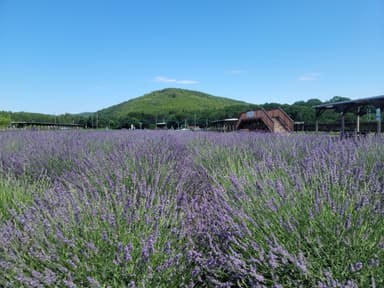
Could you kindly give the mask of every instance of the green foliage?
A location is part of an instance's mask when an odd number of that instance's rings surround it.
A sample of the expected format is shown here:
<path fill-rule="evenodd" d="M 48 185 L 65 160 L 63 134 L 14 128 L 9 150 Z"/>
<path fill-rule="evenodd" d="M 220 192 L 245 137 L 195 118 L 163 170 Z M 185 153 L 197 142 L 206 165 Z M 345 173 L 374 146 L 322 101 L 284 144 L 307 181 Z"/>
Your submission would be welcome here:
<path fill-rule="evenodd" d="M 7 127 L 11 122 L 9 118 L 5 117 L 0 115 L 0 127 Z"/>
<path fill-rule="evenodd" d="M 0 111 L 0 126 L 8 126 L 12 122 L 33 122 L 54 123 L 77 124 L 84 126 L 86 125 L 87 118 L 89 117 L 89 114 L 71 114 L 67 113 L 60 115 L 53 115 L 37 113 L 23 112 L 14 112 Z"/>
<path fill-rule="evenodd" d="M 325 101 L 329 103 L 338 102 L 347 101 L 351 100 L 350 98 L 341 96 L 335 96 L 328 101 Z"/>

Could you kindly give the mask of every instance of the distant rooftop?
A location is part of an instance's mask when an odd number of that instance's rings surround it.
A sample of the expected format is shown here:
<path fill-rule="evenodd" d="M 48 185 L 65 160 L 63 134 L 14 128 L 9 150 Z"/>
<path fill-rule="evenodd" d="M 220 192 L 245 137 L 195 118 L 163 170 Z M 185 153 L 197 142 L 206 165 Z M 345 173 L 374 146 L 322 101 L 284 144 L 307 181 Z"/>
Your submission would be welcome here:
<path fill-rule="evenodd" d="M 329 103 L 322 104 L 314 106 L 312 107 L 318 111 L 322 111 L 328 109 L 333 109 L 337 112 L 347 112 L 352 109 L 357 107 L 366 106 L 372 105 L 378 108 L 384 109 L 384 95 L 380 95 L 380 96 L 371 97 L 367 98 L 363 98 L 354 100 L 344 101 Z"/>
<path fill-rule="evenodd" d="M 211 123 L 219 123 L 230 122 L 234 122 L 238 121 L 238 118 L 226 118 L 228 119 L 223 119 L 219 120 L 211 121 Z"/>

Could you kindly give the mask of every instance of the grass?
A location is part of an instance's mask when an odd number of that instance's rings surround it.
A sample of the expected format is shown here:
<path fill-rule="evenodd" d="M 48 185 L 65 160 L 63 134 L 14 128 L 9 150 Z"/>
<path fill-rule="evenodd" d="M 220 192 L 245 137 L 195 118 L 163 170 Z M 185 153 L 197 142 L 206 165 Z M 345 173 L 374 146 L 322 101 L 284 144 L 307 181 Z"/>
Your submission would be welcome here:
<path fill-rule="evenodd" d="M 25 179 L 17 179 L 11 176 L 4 175 L 6 176 L 0 177 L 0 222 L 8 220 L 11 216 L 11 211 L 15 211 L 12 213 L 20 213 L 23 207 L 27 207 L 29 205 L 33 202 L 33 197 L 40 194 L 48 188 L 49 184 L 46 180 L 33 181 Z"/>

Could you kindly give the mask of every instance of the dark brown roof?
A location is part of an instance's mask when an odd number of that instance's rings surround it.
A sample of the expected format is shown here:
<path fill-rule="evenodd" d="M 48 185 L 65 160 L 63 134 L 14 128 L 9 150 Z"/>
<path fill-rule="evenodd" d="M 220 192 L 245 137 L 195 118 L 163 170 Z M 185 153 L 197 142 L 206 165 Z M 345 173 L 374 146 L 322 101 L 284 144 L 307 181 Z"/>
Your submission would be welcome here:
<path fill-rule="evenodd" d="M 375 106 L 376 108 L 380 108 L 384 111 L 384 95 L 380 95 L 380 96 L 365 98 L 347 101 L 343 101 L 323 104 L 314 106 L 312 107 L 317 110 L 316 111 L 317 114 L 327 109 L 333 109 L 337 112 L 347 112 L 353 109 L 354 108 L 365 106 Z"/>

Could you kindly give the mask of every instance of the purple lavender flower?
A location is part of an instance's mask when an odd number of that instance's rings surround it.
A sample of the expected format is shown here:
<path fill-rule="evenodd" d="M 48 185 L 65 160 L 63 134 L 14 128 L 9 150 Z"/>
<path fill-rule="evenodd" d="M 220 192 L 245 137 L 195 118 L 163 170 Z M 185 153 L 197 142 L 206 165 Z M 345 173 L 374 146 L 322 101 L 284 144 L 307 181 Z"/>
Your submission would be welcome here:
<path fill-rule="evenodd" d="M 96 287 L 94 288 L 101 287 L 100 283 L 95 279 L 92 277 L 87 277 L 87 279 L 89 283 L 91 286 L 92 287 Z"/>
<path fill-rule="evenodd" d="M 102 235 L 103 242 L 104 241 L 108 241 L 108 235 L 106 230 L 103 230 Z"/>
<path fill-rule="evenodd" d="M 347 280 L 347 282 L 344 287 L 347 288 L 358 288 L 358 286 L 355 282 L 351 280 Z"/>
<path fill-rule="evenodd" d="M 360 271 L 363 267 L 363 263 L 361 262 L 357 262 L 355 263 L 350 265 L 350 268 L 351 272 L 356 272 Z"/>
<path fill-rule="evenodd" d="M 368 261 L 368 265 L 373 268 L 375 268 L 379 266 L 380 262 L 380 261 L 379 259 L 375 259 L 373 258 Z"/>
<path fill-rule="evenodd" d="M 268 208 L 273 212 L 276 212 L 277 210 L 276 206 L 275 205 L 273 197 L 272 199 L 267 201 L 267 203 L 266 203 Z"/>
<path fill-rule="evenodd" d="M 63 284 L 68 288 L 73 288 L 78 287 L 70 280 L 63 280 Z"/>
<path fill-rule="evenodd" d="M 350 229 L 352 225 L 351 214 L 348 214 L 346 218 L 345 227 L 346 230 Z"/>
<path fill-rule="evenodd" d="M 169 240 L 168 242 L 167 240 L 166 245 L 164 249 L 164 253 L 169 254 L 172 252 L 171 246 L 171 242 Z"/>
<path fill-rule="evenodd" d="M 142 248 L 141 255 L 144 261 L 147 262 L 149 259 L 150 254 L 149 253 L 148 248 L 146 244 L 145 244 L 141 246 L 143 247 Z"/>
<path fill-rule="evenodd" d="M 132 259 L 130 252 L 132 251 L 132 246 L 130 242 L 128 245 L 124 246 L 124 260 L 127 261 L 131 261 Z"/>
<path fill-rule="evenodd" d="M 269 258 L 268 262 L 272 269 L 276 269 L 278 267 L 277 256 L 271 252 L 270 251 L 269 255 L 268 259 Z"/>
<path fill-rule="evenodd" d="M 355 262 L 355 266 L 354 264 L 356 271 L 357 271 L 361 270 L 363 267 L 363 263 L 361 262 L 357 262 L 356 264 Z"/>

